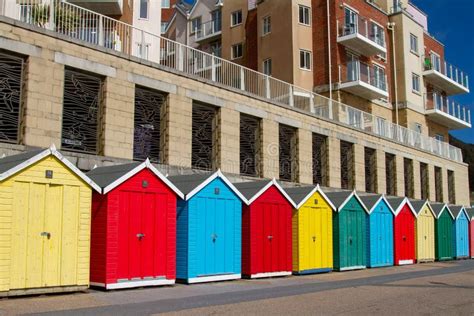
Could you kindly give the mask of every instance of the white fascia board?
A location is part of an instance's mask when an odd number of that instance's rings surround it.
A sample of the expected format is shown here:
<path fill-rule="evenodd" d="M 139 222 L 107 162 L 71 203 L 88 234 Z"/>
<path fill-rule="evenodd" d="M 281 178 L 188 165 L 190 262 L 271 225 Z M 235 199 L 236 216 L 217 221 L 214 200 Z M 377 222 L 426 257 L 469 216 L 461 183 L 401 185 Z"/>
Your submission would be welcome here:
<path fill-rule="evenodd" d="M 318 183 L 311 191 L 308 195 L 304 197 L 302 201 L 295 207 L 298 209 L 299 209 L 306 203 L 308 199 L 316 193 L 319 193 L 323 198 L 326 202 L 332 209 L 334 212 L 336 209 L 336 208 L 332 202 L 321 189 Z"/>
<path fill-rule="evenodd" d="M 108 185 L 102 190 L 102 194 L 106 194 L 108 193 L 129 179 L 142 170 L 146 168 L 145 162 L 144 162 L 139 165 L 122 176 L 110 184 Z"/>
<path fill-rule="evenodd" d="M 273 178 L 272 181 L 271 181 L 280 192 L 290 203 L 293 207 L 294 208 L 296 208 L 296 204 L 295 203 L 282 187 L 279 185 L 275 178 Z"/>
<path fill-rule="evenodd" d="M 338 210 L 338 212 L 342 209 L 343 209 L 345 205 L 349 202 L 352 197 L 355 197 L 367 214 L 370 214 L 369 211 L 365 205 L 357 194 L 355 190 L 354 189 L 351 193 L 341 205 Z"/>
<path fill-rule="evenodd" d="M 6 171 L 0 175 L 0 181 L 2 181 L 12 176 L 22 170 L 50 155 L 51 155 L 51 149 L 45 149 L 45 150 L 41 152 L 27 160 L 10 169 Z"/>
<path fill-rule="evenodd" d="M 247 205 L 249 205 L 255 201 L 259 197 L 267 190 L 273 185 L 273 180 L 269 180 L 269 182 L 259 191 L 246 202 L 248 202 Z"/>

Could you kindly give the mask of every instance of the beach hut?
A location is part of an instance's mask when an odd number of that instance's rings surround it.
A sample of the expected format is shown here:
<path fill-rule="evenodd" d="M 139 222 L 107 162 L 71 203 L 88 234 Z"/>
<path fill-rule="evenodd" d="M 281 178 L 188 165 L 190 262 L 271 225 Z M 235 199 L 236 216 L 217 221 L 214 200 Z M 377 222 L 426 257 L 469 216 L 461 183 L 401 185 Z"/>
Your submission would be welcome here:
<path fill-rule="evenodd" d="M 100 188 L 53 147 L 48 149 L 32 151 L 0 159 L 0 212 L 3 219 L 0 223 L 0 233 L 3 237 L 2 242 L 2 253 L 0 263 L 0 296 L 62 292 L 87 289 L 89 285 L 90 232 L 91 204 L 92 189 L 99 191 Z"/>
<path fill-rule="evenodd" d="M 352 270 L 357 269 L 362 269 L 366 268 L 367 262 L 367 235 L 366 235 L 368 211 L 355 191 L 340 190 L 331 192 L 325 191 L 326 195 L 335 207 L 337 211 L 333 213 L 333 245 L 334 269 L 338 271 Z"/>
<path fill-rule="evenodd" d="M 274 180 L 269 180 L 235 183 L 236 187 L 246 199 L 246 205 L 243 206 L 242 217 L 242 271 L 245 276 L 251 278 L 282 276 L 288 275 L 292 273 L 292 221 L 291 223 L 292 210 L 295 206 L 292 200 L 276 181 Z"/>
<path fill-rule="evenodd" d="M 435 233 L 435 255 L 436 259 L 440 261 L 445 260 L 452 260 L 455 256 L 454 223 L 454 217 L 450 209 L 446 204 L 442 203 L 430 203 L 431 207 L 436 214 Z"/>
<path fill-rule="evenodd" d="M 367 227 L 366 231 L 368 244 L 367 249 L 367 266 L 371 268 L 394 265 L 393 230 L 394 212 L 384 195 L 376 194 L 359 194 L 360 198 L 369 212 L 369 216 L 367 222 Z"/>
<path fill-rule="evenodd" d="M 170 181 L 184 194 L 184 198 L 177 201 L 177 259 L 176 274 L 177 280 L 188 283 L 208 282 L 237 279 L 241 278 L 241 231 L 242 201 L 246 200 L 222 172 L 218 171 L 213 173 L 194 174 L 169 177 Z"/>
<path fill-rule="evenodd" d="M 296 205 L 292 215 L 293 243 L 293 274 L 304 274 L 328 272 L 332 270 L 333 266 L 333 228 L 332 218 L 335 208 L 319 186 L 309 186 L 290 188 L 284 189 Z"/>
<path fill-rule="evenodd" d="M 147 160 L 144 162 L 138 162 L 114 166 L 96 168 L 86 174 L 101 188 L 101 193 L 94 193 L 92 205 L 91 255 L 91 285 L 112 289 L 175 284 L 176 214 L 177 197 L 182 198 L 183 194 Z"/>
<path fill-rule="evenodd" d="M 395 213 L 394 224 L 394 255 L 395 265 L 414 264 L 416 259 L 415 252 L 415 226 L 416 214 L 409 200 L 405 197 L 388 197 L 387 200 L 391 206 Z"/>
<path fill-rule="evenodd" d="M 449 206 L 455 218 L 454 234 L 455 242 L 455 257 L 458 259 L 469 258 L 469 216 L 463 206 L 453 205 L 455 206 Z"/>
<path fill-rule="evenodd" d="M 469 216 L 470 221 L 469 228 L 469 233 L 470 239 L 469 237 L 470 251 L 470 257 L 473 258 L 474 258 L 474 208 L 467 208 L 466 210 Z"/>
<path fill-rule="evenodd" d="M 435 260 L 435 219 L 436 215 L 427 200 L 418 200 L 410 199 L 410 202 L 414 209 L 417 215 L 416 222 L 416 229 L 415 233 L 416 243 L 416 258 L 417 262 L 431 262 Z"/>

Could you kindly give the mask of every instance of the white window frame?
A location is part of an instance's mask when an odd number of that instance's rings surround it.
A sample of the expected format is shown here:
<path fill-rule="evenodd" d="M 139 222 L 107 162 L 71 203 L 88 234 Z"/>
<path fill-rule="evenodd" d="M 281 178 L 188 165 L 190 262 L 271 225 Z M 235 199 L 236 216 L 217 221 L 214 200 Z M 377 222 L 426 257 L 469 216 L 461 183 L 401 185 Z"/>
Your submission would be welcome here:
<path fill-rule="evenodd" d="M 231 27 L 234 27 L 242 24 L 243 19 L 242 10 L 237 10 L 231 13 Z M 240 14 L 240 21 L 237 21 L 237 18 Z"/>
<path fill-rule="evenodd" d="M 201 28 L 202 24 L 202 18 L 203 17 L 199 16 L 192 19 L 191 18 L 190 24 L 190 35 L 192 35 L 196 33 Z M 194 24 L 194 21 L 199 21 L 199 25 L 195 28 L 193 24 Z"/>
<path fill-rule="evenodd" d="M 312 53 L 310 50 L 300 49 L 299 52 L 299 68 L 306 71 L 311 71 L 312 69 Z M 309 68 L 307 67 L 306 62 L 309 62 Z M 304 64 L 302 67 L 302 60 Z M 308 60 L 305 58 L 309 57 L 309 59 Z M 302 59 L 303 56 L 303 61 Z M 305 55 L 302 55 L 303 54 Z"/>
<path fill-rule="evenodd" d="M 444 135 L 437 133 L 435 135 L 435 139 L 439 141 L 444 142 L 445 140 L 445 139 Z"/>
<path fill-rule="evenodd" d="M 149 0 L 140 0 L 139 3 L 139 19 L 144 20 L 148 20 L 149 18 Z M 146 17 L 143 17 L 142 14 L 142 10 L 143 10 L 142 6 L 145 2 L 146 6 Z"/>
<path fill-rule="evenodd" d="M 311 7 L 303 5 L 298 5 L 298 21 L 300 25 L 309 26 L 311 26 Z M 306 11 L 308 14 L 308 21 L 305 21 L 305 15 Z M 300 14 L 303 13 L 303 15 Z"/>
<path fill-rule="evenodd" d="M 231 46 L 231 59 L 233 60 L 238 59 L 243 57 L 243 43 L 238 43 Z M 240 56 L 235 56 L 234 52 L 234 48 L 235 48 L 239 47 L 240 45 Z"/>
<path fill-rule="evenodd" d="M 421 82 L 420 75 L 416 74 L 417 73 L 412 73 L 412 92 L 416 94 L 421 95 Z M 416 84 L 418 89 L 416 89 L 415 84 L 415 82 L 418 84 Z M 415 80 L 416 78 L 416 81 Z"/>
<path fill-rule="evenodd" d="M 410 33 L 410 51 L 415 54 L 418 55 L 419 53 L 418 37 L 412 33 Z M 415 49 L 413 49 L 413 44 L 415 44 Z"/>
<path fill-rule="evenodd" d="M 170 0 L 161 0 L 161 8 L 164 9 L 169 9 L 170 7 Z"/>
<path fill-rule="evenodd" d="M 267 16 L 265 16 L 262 20 L 262 36 L 264 36 L 270 33 L 271 33 L 271 16 L 269 15 Z"/>
<path fill-rule="evenodd" d="M 268 58 L 263 61 L 263 63 L 262 70 L 265 75 L 272 76 L 272 59 L 270 58 Z"/>

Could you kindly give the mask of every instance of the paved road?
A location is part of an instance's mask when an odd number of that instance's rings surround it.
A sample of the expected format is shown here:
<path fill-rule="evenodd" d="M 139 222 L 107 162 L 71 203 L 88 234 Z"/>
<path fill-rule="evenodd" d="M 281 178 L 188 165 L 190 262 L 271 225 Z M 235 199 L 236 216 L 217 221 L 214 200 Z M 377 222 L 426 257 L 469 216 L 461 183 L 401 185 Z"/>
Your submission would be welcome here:
<path fill-rule="evenodd" d="M 162 288 L 151 288 L 106 292 L 92 290 L 85 294 L 59 295 L 9 299 L 0 300 L 0 314 L 42 313 L 64 315 L 147 315 L 159 313 L 198 315 L 220 314 L 239 315 L 266 314 L 279 315 L 298 314 L 302 315 L 329 314 L 407 314 L 474 315 L 474 260 L 460 261 L 385 268 L 307 276 L 254 280 L 245 280 L 188 286 L 184 285 Z"/>

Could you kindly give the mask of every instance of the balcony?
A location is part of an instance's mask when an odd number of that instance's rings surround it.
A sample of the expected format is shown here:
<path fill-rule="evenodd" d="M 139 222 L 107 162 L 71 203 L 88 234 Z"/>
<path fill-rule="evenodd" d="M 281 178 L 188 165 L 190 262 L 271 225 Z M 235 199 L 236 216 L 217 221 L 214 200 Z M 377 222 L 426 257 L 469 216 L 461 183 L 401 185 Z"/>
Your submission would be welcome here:
<path fill-rule="evenodd" d="M 202 44 L 204 42 L 210 41 L 215 39 L 221 35 L 222 25 L 220 18 L 219 20 L 212 20 L 205 23 L 201 24 L 200 28 L 195 32 L 195 41 Z"/>
<path fill-rule="evenodd" d="M 437 92 L 426 94 L 425 103 L 426 114 L 430 120 L 439 124 L 446 126 L 450 129 L 456 129 L 471 128 L 471 121 L 470 110 L 457 104 L 453 101 Z"/>
<path fill-rule="evenodd" d="M 337 21 L 337 29 L 338 33 L 337 42 L 352 50 L 357 52 L 365 56 L 382 55 L 387 54 L 384 29 L 378 25 L 356 14 L 355 17 L 351 19 L 353 22 L 347 22 L 345 17 L 343 20 Z"/>
<path fill-rule="evenodd" d="M 446 62 L 442 62 L 437 58 L 430 57 L 432 58 L 426 58 L 424 62 L 424 70 L 423 74 L 425 79 L 432 84 L 442 90 L 448 95 L 453 95 L 465 93 L 469 93 L 469 89 L 468 76 L 464 72 L 460 70 L 456 67 Z"/>
<path fill-rule="evenodd" d="M 113 15 L 123 15 L 123 0 L 68 0 L 66 1 L 77 5 L 108 16 Z"/>
<path fill-rule="evenodd" d="M 386 75 L 383 69 L 379 67 L 370 65 L 359 61 L 351 61 L 345 65 L 341 65 L 339 71 L 340 90 L 341 89 L 369 100 L 388 98 Z"/>

